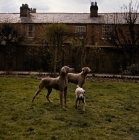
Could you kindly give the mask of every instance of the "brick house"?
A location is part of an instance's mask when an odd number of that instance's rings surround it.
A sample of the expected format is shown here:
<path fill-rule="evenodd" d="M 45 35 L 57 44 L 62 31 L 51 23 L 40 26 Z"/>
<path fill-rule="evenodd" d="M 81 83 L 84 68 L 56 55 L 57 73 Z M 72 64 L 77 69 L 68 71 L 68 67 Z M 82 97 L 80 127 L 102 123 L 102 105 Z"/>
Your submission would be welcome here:
<path fill-rule="evenodd" d="M 69 28 L 71 32 L 84 32 L 86 33 L 87 41 L 85 45 L 87 54 L 86 59 L 86 66 L 89 66 L 93 71 L 94 72 L 102 72 L 113 73 L 118 72 L 121 64 L 120 63 L 120 59 L 118 62 L 117 57 L 113 57 L 113 61 L 110 57 L 114 53 L 116 53 L 115 49 L 109 44 L 105 38 L 106 38 L 108 29 L 109 30 L 111 30 L 111 25 L 114 20 L 118 14 L 112 13 L 98 13 L 98 7 L 96 2 L 91 2 L 90 11 L 90 13 L 37 13 L 37 10 L 34 8 L 29 8 L 28 4 L 23 4 L 20 8 L 20 13 L 0 13 L 0 24 L 8 19 L 9 22 L 14 24 L 16 23 L 21 24 L 24 26 L 25 32 L 25 38 L 20 48 L 29 47 L 37 47 L 42 46 L 42 40 L 41 36 L 42 32 L 42 26 L 43 24 L 54 23 L 62 23 L 66 24 Z M 98 61 L 94 62 L 92 60 L 88 55 L 90 48 L 94 48 L 92 47 L 98 47 L 104 49 L 108 54 L 110 54 L 105 57 L 105 61 L 101 62 Z M 23 60 L 24 62 L 23 57 L 22 49 L 18 52 L 16 60 L 16 66 L 12 69 L 17 70 L 25 70 Z M 0 70 L 5 70 L 5 57 L 3 54 L 1 48 L 0 50 Z M 78 71 L 80 67 L 77 60 L 74 65 Z M 68 65 L 70 61 L 65 61 L 65 65 Z M 5 47 L 4 46 L 1 41 L 1 47 Z M 76 60 L 78 59 L 78 55 L 75 59 Z"/>

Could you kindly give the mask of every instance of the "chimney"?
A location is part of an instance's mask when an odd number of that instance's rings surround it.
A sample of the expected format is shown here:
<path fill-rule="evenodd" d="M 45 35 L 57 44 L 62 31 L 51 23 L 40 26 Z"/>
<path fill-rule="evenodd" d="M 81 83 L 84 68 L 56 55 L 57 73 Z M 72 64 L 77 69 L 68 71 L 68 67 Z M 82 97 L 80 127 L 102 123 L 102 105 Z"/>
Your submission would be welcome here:
<path fill-rule="evenodd" d="M 29 9 L 30 13 L 36 13 L 36 8 L 31 8 Z"/>
<path fill-rule="evenodd" d="M 95 2 L 91 2 L 90 11 L 90 17 L 97 17 L 98 15 L 98 9 L 97 2 L 93 3 Z"/>
<path fill-rule="evenodd" d="M 22 6 L 20 8 L 20 17 L 28 17 L 29 16 L 29 12 L 30 8 L 29 9 L 28 4 L 22 4 Z"/>
<path fill-rule="evenodd" d="M 31 12 L 36 13 L 36 8 L 33 8 L 33 11 Z"/>

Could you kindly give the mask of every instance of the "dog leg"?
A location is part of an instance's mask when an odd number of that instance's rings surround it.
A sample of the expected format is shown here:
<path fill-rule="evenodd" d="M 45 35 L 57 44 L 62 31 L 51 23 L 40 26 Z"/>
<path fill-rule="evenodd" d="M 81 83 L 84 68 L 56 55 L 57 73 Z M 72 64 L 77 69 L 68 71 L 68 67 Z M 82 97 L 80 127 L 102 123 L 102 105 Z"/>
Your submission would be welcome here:
<path fill-rule="evenodd" d="M 52 88 L 49 88 L 47 87 L 48 92 L 47 93 L 46 97 L 49 102 L 52 103 L 52 102 L 49 98 L 50 93 L 52 92 Z"/>
<path fill-rule="evenodd" d="M 32 104 L 35 98 L 40 92 L 42 89 L 39 88 L 35 94 L 32 100 Z"/>
<path fill-rule="evenodd" d="M 62 91 L 59 92 L 60 100 L 60 106 L 63 108 L 65 108 L 65 106 L 63 106 L 63 96 L 64 92 Z"/>
<path fill-rule="evenodd" d="M 82 100 L 83 104 L 83 111 L 85 111 L 85 108 L 86 104 L 85 99 Z"/>
<path fill-rule="evenodd" d="M 39 87 L 32 100 L 32 104 L 35 98 L 41 91 L 44 87 L 44 82 L 42 80 L 39 85 Z"/>
<path fill-rule="evenodd" d="M 77 110 L 78 99 L 76 98 L 75 103 L 75 107 Z"/>
<path fill-rule="evenodd" d="M 67 91 L 67 86 L 64 90 L 64 106 L 67 107 L 66 103 Z"/>
<path fill-rule="evenodd" d="M 80 103 L 80 98 L 79 100 L 79 105 Z"/>

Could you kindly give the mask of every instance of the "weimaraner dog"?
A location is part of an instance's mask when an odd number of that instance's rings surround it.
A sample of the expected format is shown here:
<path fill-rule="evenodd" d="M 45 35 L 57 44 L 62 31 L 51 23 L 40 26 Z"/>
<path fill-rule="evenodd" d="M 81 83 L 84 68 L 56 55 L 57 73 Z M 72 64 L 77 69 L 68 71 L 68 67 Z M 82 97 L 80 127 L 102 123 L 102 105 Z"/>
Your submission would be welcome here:
<path fill-rule="evenodd" d="M 59 90 L 60 94 L 59 92 L 60 100 L 60 104 L 62 108 L 66 107 L 66 98 L 67 92 L 68 80 L 67 75 L 69 72 L 73 72 L 75 70 L 72 68 L 67 67 L 69 66 L 63 66 L 60 71 L 60 75 L 56 78 L 47 77 L 42 79 L 40 82 L 39 87 L 32 100 L 32 104 L 35 98 L 40 92 L 44 87 L 48 90 L 46 97 L 49 102 L 52 102 L 49 100 L 49 96 L 52 91 L 52 88 L 56 89 L 54 90 Z M 63 97 L 64 99 L 64 104 L 63 101 Z"/>
<path fill-rule="evenodd" d="M 85 111 L 86 102 L 85 101 L 85 90 L 77 85 L 77 87 L 75 91 L 75 97 L 76 95 L 75 102 L 75 108 L 77 109 L 78 105 L 78 103 L 79 105 L 81 100 L 83 104 L 83 111 Z"/>
<path fill-rule="evenodd" d="M 77 73 L 68 73 L 68 82 L 70 82 L 76 84 L 80 87 L 82 87 L 85 82 L 87 74 L 92 71 L 91 70 L 89 67 L 83 67 L 82 70 L 82 72 L 75 74 Z"/>

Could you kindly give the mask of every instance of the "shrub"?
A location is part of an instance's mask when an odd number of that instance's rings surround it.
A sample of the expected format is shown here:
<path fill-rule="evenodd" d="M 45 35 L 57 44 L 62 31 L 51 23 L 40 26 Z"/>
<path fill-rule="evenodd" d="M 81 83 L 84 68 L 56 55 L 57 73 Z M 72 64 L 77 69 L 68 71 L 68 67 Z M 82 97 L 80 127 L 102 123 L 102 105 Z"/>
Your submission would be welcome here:
<path fill-rule="evenodd" d="M 123 74 L 137 75 L 139 74 L 139 65 L 137 64 L 132 64 L 132 65 L 127 67 L 123 72 Z"/>

